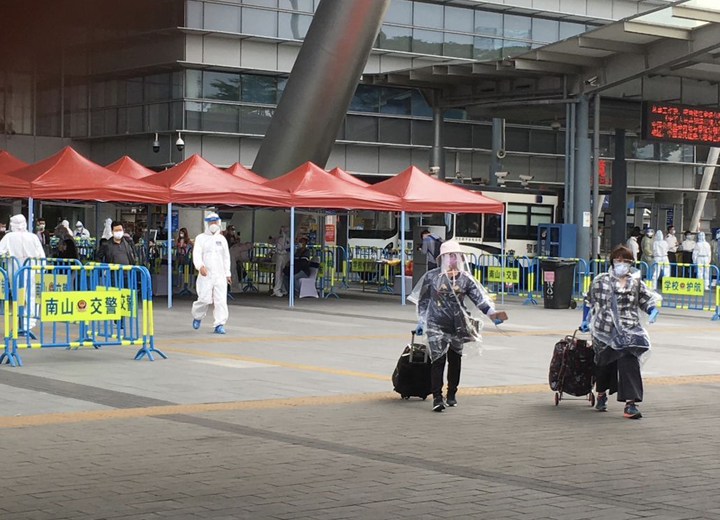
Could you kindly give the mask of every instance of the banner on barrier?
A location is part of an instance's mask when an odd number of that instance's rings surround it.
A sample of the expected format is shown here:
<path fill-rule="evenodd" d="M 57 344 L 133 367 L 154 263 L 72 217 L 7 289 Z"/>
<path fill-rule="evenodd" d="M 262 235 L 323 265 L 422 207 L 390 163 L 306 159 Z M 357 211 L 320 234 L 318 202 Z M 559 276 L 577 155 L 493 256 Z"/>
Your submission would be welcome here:
<path fill-rule="evenodd" d="M 119 320 L 123 317 L 130 316 L 133 302 L 130 288 L 110 291 L 78 291 L 62 293 L 42 293 L 41 318 L 43 322 L 90 321 Z"/>
<path fill-rule="evenodd" d="M 704 289 L 703 280 L 691 278 L 664 277 L 662 281 L 662 287 L 663 293 L 670 294 L 674 294 L 694 296 L 698 296 L 703 297 L 704 293 Z"/>
<path fill-rule="evenodd" d="M 487 273 L 487 282 L 499 282 L 503 283 L 505 282 L 515 284 L 519 282 L 520 275 L 519 274 L 519 268 L 507 268 L 502 269 L 501 267 L 489 266 Z M 504 272 L 504 280 L 503 277 L 503 270 Z"/>

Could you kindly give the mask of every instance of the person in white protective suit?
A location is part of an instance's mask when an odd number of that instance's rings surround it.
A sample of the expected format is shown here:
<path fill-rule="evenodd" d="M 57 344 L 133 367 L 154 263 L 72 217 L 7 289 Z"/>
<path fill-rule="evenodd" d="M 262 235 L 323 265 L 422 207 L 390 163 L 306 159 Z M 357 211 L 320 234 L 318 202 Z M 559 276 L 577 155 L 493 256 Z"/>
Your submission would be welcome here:
<path fill-rule="evenodd" d="M 63 220 L 61 223 L 61 225 L 67 229 L 68 233 L 71 237 L 75 235 L 70 227 L 69 222 L 68 220 Z"/>
<path fill-rule="evenodd" d="M 195 267 L 199 272 L 196 286 L 198 298 L 192 306 L 193 328 L 198 330 L 211 304 L 214 308 L 214 333 L 219 334 L 226 334 L 224 327 L 228 318 L 227 294 L 228 286 L 232 281 L 230 255 L 227 240 L 222 234 L 220 217 L 214 213 L 210 213 L 205 219 L 206 228 L 204 233 L 195 238 L 193 253 L 193 262 Z"/>
<path fill-rule="evenodd" d="M 275 241 L 276 248 L 275 261 L 275 282 L 273 296 L 278 297 L 283 297 L 287 295 L 284 285 L 284 277 L 283 270 L 289 262 L 289 256 L 291 245 L 291 240 L 289 235 L 287 226 L 281 226 L 279 233 Z"/>
<path fill-rule="evenodd" d="M 112 220 L 111 218 L 107 218 L 104 223 L 103 233 L 102 231 L 101 239 L 108 240 L 112 239 L 113 237 L 112 225 Z"/>
<path fill-rule="evenodd" d="M 21 268 L 27 258 L 45 258 L 45 253 L 38 237 L 27 229 L 27 222 L 24 215 L 19 214 L 12 217 L 10 221 L 10 233 L 6 234 L 0 242 L 0 256 L 7 255 L 16 259 Z M 27 280 L 19 285 L 26 287 L 25 296 L 25 301 L 19 304 L 26 308 L 19 325 L 19 335 L 25 335 L 36 326 L 35 295 L 35 285 L 33 278 L 29 284 Z M 13 263 L 11 261 L 8 275 L 11 280 L 14 275 Z M 32 271 L 25 271 L 26 275 Z M 34 338 L 31 332 L 30 336 Z"/>
<path fill-rule="evenodd" d="M 709 291 L 712 276 L 710 271 L 711 255 L 711 249 L 710 244 L 706 241 L 704 232 L 700 232 L 697 236 L 698 238 L 692 254 L 693 264 L 697 265 L 697 278 L 704 280 L 704 289 Z"/>
<path fill-rule="evenodd" d="M 664 240 L 662 231 L 658 230 L 655 235 L 652 247 L 653 253 L 653 258 L 654 266 L 652 270 L 653 288 L 657 287 L 658 278 L 668 277 L 670 276 L 669 255 L 668 257 L 669 247 L 668 241 Z"/>
<path fill-rule="evenodd" d="M 506 315 L 495 311 L 493 302 L 482 286 L 472 275 L 458 242 L 451 240 L 441 245 L 437 263 L 439 267 L 427 272 L 415 287 L 409 299 L 417 305 L 417 314 L 418 324 L 414 334 L 419 335 L 426 333 L 428 341 L 428 351 L 432 362 L 431 373 L 431 388 L 433 395 L 433 411 L 440 412 L 447 406 L 453 407 L 457 405 L 456 394 L 460 380 L 461 356 L 474 349 L 479 349 L 481 322 L 481 313 L 485 314 L 497 325 L 503 322 Z M 448 365 L 447 403 L 443 400 L 442 389 L 446 361 Z"/>
<path fill-rule="evenodd" d="M 90 234 L 89 230 L 86 229 L 81 221 L 76 222 L 76 229 L 74 235 L 75 237 L 86 238 L 90 238 Z"/>

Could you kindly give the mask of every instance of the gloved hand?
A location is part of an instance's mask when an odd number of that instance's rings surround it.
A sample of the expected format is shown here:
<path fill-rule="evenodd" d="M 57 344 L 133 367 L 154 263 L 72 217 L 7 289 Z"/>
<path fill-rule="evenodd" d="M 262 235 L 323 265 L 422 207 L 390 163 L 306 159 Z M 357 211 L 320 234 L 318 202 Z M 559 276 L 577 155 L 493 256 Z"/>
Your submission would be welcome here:
<path fill-rule="evenodd" d="M 414 331 L 415 335 L 419 335 L 417 336 L 423 335 L 423 329 L 422 325 L 418 324 Z"/>
<path fill-rule="evenodd" d="M 586 333 L 590 331 L 589 324 L 586 320 L 583 320 L 579 328 L 580 332 Z"/>
<path fill-rule="evenodd" d="M 500 318 L 497 317 L 492 320 L 495 325 L 499 325 L 505 322 Z"/>
<path fill-rule="evenodd" d="M 649 323 L 651 324 L 655 323 L 659 314 L 659 312 L 656 308 L 652 308 L 650 313 L 649 316 Z"/>

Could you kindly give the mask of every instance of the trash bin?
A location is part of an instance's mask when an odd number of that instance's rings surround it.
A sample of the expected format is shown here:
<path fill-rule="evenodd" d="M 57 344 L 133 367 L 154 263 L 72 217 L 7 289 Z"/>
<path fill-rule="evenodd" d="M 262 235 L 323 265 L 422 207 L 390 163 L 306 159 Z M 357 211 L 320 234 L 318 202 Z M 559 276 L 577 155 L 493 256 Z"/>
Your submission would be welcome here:
<path fill-rule="evenodd" d="M 542 260 L 541 267 L 543 271 L 543 286 L 544 308 L 559 309 L 575 308 L 576 304 L 572 298 L 575 270 L 577 263 L 568 261 L 556 260 Z"/>

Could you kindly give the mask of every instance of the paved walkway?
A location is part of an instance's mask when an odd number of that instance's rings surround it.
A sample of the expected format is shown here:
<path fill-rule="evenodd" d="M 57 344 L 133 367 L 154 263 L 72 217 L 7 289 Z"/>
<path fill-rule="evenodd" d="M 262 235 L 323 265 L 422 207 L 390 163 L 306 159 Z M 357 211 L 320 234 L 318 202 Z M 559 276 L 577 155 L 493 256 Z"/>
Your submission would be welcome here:
<path fill-rule="evenodd" d="M 580 311 L 553 311 L 507 303 L 511 319 L 501 330 L 486 328 L 484 357 L 465 363 L 459 406 L 440 414 L 431 414 L 429 401 L 403 401 L 390 391 L 389 375 L 414 323 L 412 308 L 401 308 L 392 298 L 344 293 L 341 301 L 300 301 L 297 310 L 287 310 L 283 301 L 245 294 L 233 303 L 227 337 L 212 336 L 209 320 L 198 333 L 190 328 L 189 301 L 180 301 L 171 312 L 156 304 L 157 342 L 171 357 L 153 363 L 132 361 L 134 348 L 68 351 L 51 349 L 23 352 L 25 368 L 0 367 L 0 456 L 3 480 L 0 519 L 361 519 L 427 518 L 548 519 L 720 518 L 720 471 L 719 414 L 715 413 L 720 381 L 718 325 L 703 314 L 664 312 L 651 331 L 655 351 L 645 367 L 647 386 L 642 421 L 623 420 L 621 403 L 611 402 L 609 413 L 596 413 L 583 401 L 565 401 L 555 408 L 545 380 L 553 343 L 579 323 Z"/>

